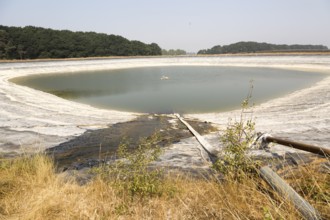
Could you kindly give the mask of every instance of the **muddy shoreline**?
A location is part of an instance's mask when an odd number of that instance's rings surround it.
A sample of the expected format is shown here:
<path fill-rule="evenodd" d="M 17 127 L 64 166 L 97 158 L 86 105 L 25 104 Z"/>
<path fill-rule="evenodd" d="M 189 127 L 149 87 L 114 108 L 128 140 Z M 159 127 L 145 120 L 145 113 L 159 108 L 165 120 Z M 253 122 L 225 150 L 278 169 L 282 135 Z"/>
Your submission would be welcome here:
<path fill-rule="evenodd" d="M 67 169 L 79 169 L 92 166 L 99 161 L 107 161 L 116 159 L 117 150 L 119 145 L 123 143 L 127 145 L 128 150 L 135 150 L 142 138 L 148 138 L 155 134 L 158 136 L 158 146 L 164 149 L 175 143 L 179 143 L 183 139 L 189 138 L 193 137 L 189 130 L 175 118 L 173 116 L 149 114 L 141 116 L 131 121 L 114 124 L 106 128 L 94 130 L 89 130 L 78 136 L 68 141 L 46 150 L 46 153 L 50 155 L 54 158 L 55 162 L 60 170 Z M 195 127 L 198 132 L 205 134 L 216 131 L 216 130 L 210 123 L 194 121 L 189 121 L 189 123 Z"/>

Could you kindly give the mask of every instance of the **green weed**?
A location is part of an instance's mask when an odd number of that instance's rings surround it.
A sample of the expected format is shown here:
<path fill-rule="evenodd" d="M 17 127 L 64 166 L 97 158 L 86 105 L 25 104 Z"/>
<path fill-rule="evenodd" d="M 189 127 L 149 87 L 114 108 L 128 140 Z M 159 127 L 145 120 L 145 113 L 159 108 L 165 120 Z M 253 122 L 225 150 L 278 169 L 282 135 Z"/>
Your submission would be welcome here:
<path fill-rule="evenodd" d="M 251 97 L 253 87 L 252 83 L 247 97 L 242 103 L 242 108 L 239 120 L 233 122 L 230 120 L 227 127 L 223 133 L 220 140 L 224 148 L 224 149 L 218 160 L 214 163 L 213 168 L 227 176 L 237 180 L 239 180 L 247 175 L 254 174 L 255 172 L 256 165 L 246 154 L 247 151 L 252 144 L 254 140 L 256 132 L 255 131 L 255 123 L 251 115 L 248 119 L 246 116 L 246 112 L 250 110 L 249 101 Z"/>
<path fill-rule="evenodd" d="M 162 150 L 157 144 L 159 141 L 158 133 L 149 137 L 141 139 L 137 148 L 133 150 L 128 150 L 128 143 L 125 141 L 120 145 L 117 152 L 119 159 L 109 166 L 102 166 L 101 171 L 102 177 L 107 179 L 123 193 L 128 192 L 132 197 L 137 196 L 142 196 L 140 197 L 160 195 L 164 192 L 164 186 L 162 183 L 162 178 L 163 170 L 159 168 L 150 168 L 151 163 L 158 159 L 161 154 Z"/>

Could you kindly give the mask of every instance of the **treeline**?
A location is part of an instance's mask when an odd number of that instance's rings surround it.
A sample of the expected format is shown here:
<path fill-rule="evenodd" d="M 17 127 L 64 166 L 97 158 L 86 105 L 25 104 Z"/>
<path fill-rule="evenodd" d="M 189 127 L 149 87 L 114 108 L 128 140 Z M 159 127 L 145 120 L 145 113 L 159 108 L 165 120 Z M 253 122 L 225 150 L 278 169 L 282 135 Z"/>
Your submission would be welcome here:
<path fill-rule="evenodd" d="M 188 53 L 184 50 L 178 49 L 170 49 L 168 50 L 162 49 L 162 55 L 171 56 L 181 55 L 185 55 Z"/>
<path fill-rule="evenodd" d="M 303 51 L 325 51 L 329 49 L 325 46 L 321 45 L 299 45 L 297 44 L 293 45 L 289 45 L 281 44 L 281 45 L 265 43 L 251 42 L 240 42 L 232 44 L 221 46 L 219 45 L 215 46 L 210 49 L 206 49 L 198 51 L 198 54 L 218 54 L 239 53 L 245 53 L 266 52 L 289 52 L 298 51 L 296 52 Z"/>
<path fill-rule="evenodd" d="M 10 27 L 0 25 L 0 59 L 25 59 L 48 58 L 71 58 L 86 57 L 109 56 L 114 56 L 161 55 L 162 53 L 161 48 L 156 43 L 148 44 L 135 40 L 131 41 L 121 36 L 104 34 L 92 32 L 74 32 L 66 30 L 55 30 L 31 26 L 21 27 Z"/>
<path fill-rule="evenodd" d="M 121 36 L 90 32 L 74 32 L 67 30 L 55 30 L 31 26 L 23 27 L 10 27 L 0 25 L 0 59 L 26 59 L 49 58 L 69 58 L 113 56 L 130 56 L 175 55 L 187 55 L 186 51 L 179 49 L 162 50 L 156 43 L 146 44 L 142 42 L 134 40 L 131 41 Z M 272 52 L 313 51 L 327 51 L 328 47 L 321 45 L 281 45 L 253 42 L 239 42 L 232 44 L 222 46 L 218 45 L 208 49 L 200 50 L 197 54 L 216 54 L 239 53 Z"/>

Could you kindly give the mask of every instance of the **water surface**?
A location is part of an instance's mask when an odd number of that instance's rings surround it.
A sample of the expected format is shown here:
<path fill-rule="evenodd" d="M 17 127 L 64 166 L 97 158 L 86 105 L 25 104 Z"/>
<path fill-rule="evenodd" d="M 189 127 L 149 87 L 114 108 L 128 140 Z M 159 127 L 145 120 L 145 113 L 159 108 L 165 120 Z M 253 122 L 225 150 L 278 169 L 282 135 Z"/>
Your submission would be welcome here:
<path fill-rule="evenodd" d="M 64 98 L 98 107 L 125 111 L 159 113 L 170 113 L 174 112 L 185 113 L 201 113 L 231 110 L 239 107 L 241 102 L 245 99 L 248 93 L 250 81 L 253 81 L 253 95 L 252 102 L 260 103 L 273 98 L 279 97 L 299 89 L 305 88 L 322 79 L 324 75 L 317 73 L 312 73 L 280 69 L 260 68 L 204 66 L 165 66 L 159 67 L 130 68 L 126 69 L 72 73 L 45 75 L 37 75 L 15 78 L 13 82 L 57 95 Z"/>

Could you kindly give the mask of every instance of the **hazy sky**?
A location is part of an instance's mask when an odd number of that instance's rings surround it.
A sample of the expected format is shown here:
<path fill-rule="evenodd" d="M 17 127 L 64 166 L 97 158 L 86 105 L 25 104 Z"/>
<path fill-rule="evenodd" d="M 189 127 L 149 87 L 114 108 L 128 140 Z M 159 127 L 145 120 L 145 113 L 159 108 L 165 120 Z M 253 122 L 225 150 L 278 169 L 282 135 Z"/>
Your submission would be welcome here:
<path fill-rule="evenodd" d="M 47 0 L 0 0 L 0 24 L 11 26 L 23 26 L 30 25 L 58 29 L 66 29 L 74 31 L 92 31 L 120 35 L 131 40 L 138 40 L 148 43 L 156 42 L 160 47 L 167 49 L 175 49 L 179 48 L 196 53 L 200 49 L 210 48 L 215 45 L 223 45 L 241 41 L 254 41 L 281 44 L 322 44 L 330 47 L 330 0 Z"/>

